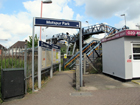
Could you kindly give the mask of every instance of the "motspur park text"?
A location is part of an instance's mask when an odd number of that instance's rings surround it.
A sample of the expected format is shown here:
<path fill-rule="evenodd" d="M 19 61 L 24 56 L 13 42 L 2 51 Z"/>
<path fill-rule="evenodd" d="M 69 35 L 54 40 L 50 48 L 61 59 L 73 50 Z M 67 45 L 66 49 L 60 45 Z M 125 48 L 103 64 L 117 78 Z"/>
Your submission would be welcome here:
<path fill-rule="evenodd" d="M 57 26 L 61 25 L 60 26 L 62 25 L 65 26 L 71 26 L 70 22 L 63 22 L 65 21 L 59 22 L 52 21 L 48 20 L 50 21 L 46 21 L 46 24 L 55 25 L 59 25 Z M 75 25 L 78 27 L 79 27 L 79 25 Z"/>

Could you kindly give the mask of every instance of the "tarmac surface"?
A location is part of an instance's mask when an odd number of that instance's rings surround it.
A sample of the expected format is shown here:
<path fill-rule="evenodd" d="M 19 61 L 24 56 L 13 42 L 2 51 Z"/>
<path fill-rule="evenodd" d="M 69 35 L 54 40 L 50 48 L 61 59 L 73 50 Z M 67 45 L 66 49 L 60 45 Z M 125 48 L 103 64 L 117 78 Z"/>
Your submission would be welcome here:
<path fill-rule="evenodd" d="M 5 102 L 1 105 L 140 105 L 140 85 L 130 82 L 132 81 L 126 82 L 121 82 L 119 81 L 102 74 L 97 74 L 85 75 L 84 78 L 85 83 L 85 87 L 81 88 L 81 90 L 80 91 L 74 90 L 76 89 L 72 87 L 73 77 L 73 72 L 71 71 L 65 71 L 63 72 L 59 72 L 54 75 L 52 79 L 48 79 L 50 80 L 37 92 L 35 92 L 31 94 L 26 94 L 24 98 L 11 100 L 7 102 Z"/>

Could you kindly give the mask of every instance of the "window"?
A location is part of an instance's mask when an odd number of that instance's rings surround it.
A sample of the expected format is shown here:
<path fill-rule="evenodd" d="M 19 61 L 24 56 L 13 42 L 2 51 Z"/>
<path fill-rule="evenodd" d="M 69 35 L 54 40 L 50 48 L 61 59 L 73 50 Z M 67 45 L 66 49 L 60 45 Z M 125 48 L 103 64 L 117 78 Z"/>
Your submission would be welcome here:
<path fill-rule="evenodd" d="M 133 59 L 136 60 L 140 60 L 140 44 L 133 44 Z"/>

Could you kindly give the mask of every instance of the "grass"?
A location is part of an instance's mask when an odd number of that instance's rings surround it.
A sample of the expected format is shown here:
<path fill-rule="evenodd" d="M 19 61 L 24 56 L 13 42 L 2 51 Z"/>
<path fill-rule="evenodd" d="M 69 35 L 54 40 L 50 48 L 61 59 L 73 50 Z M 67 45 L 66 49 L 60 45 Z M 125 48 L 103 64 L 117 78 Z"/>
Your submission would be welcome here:
<path fill-rule="evenodd" d="M 17 59 L 13 58 L 13 60 L 10 56 L 10 58 L 1 59 L 0 64 L 0 91 L 1 89 L 1 68 L 23 68 L 24 66 L 24 61 L 19 58 L 20 59 Z M 2 96 L 1 91 L 0 92 L 0 103 L 2 103 L 2 98 L 1 100 Z"/>

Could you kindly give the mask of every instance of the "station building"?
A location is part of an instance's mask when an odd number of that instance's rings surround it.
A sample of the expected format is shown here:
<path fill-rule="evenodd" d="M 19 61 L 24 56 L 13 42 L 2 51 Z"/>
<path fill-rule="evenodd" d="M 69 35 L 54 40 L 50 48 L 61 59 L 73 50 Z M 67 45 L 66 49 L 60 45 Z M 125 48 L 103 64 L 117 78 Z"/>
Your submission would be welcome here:
<path fill-rule="evenodd" d="M 140 78 L 140 30 L 124 30 L 120 32 L 115 34 L 115 35 L 110 36 L 101 40 L 102 44 L 102 55 L 103 69 L 103 73 L 104 73 L 117 77 L 121 78 L 126 80 L 136 78 Z"/>

